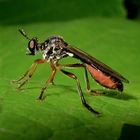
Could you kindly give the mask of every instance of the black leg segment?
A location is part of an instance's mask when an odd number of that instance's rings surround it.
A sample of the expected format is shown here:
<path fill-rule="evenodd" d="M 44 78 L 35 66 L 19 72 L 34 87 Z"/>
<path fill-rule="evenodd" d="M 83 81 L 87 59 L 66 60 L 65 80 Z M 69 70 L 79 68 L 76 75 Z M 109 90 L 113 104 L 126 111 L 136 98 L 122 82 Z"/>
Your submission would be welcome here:
<path fill-rule="evenodd" d="M 84 97 L 80 84 L 80 82 L 76 75 L 67 71 L 61 69 L 60 71 L 71 78 L 74 78 L 72 79 L 76 80 L 78 91 L 79 94 L 83 105 L 90 111 L 93 113 L 97 114 L 101 114 L 95 110 L 89 105 L 87 103 Z"/>

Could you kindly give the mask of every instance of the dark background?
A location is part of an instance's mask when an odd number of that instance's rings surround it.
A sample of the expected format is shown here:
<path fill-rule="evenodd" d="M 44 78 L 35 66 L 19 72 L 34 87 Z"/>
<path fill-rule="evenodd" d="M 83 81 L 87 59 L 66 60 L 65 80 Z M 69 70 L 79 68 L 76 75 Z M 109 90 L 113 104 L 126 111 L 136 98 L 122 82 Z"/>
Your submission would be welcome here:
<path fill-rule="evenodd" d="M 10 24 L 21 24 L 34 22 L 47 21 L 64 21 L 69 20 L 86 17 L 97 17 L 101 16 L 106 17 L 112 17 L 116 16 L 120 17 L 123 16 L 124 18 L 127 17 L 130 19 L 135 19 L 140 17 L 140 1 L 138 0 L 110 0 L 104 1 L 106 0 L 85 0 L 87 1 L 81 0 L 73 0 L 69 1 L 65 0 L 39 0 L 41 1 L 35 0 L 29 0 L 31 1 L 26 0 L 22 1 L 16 0 L 1 0 L 0 3 L 0 23 L 5 24 L 3 25 Z"/>

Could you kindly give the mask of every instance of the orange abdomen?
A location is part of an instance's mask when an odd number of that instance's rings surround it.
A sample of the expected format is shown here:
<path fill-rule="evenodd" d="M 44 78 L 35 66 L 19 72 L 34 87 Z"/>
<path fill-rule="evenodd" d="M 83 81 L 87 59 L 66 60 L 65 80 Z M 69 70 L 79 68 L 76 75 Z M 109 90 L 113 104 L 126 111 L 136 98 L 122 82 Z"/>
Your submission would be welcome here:
<path fill-rule="evenodd" d="M 123 90 L 123 86 L 121 82 L 118 80 L 117 82 L 117 78 L 115 81 L 111 76 L 107 75 L 101 71 L 97 69 L 96 69 L 93 67 L 87 64 L 86 65 L 86 66 L 92 77 L 101 85 L 107 88 L 113 89 L 117 89 L 121 91 Z"/>

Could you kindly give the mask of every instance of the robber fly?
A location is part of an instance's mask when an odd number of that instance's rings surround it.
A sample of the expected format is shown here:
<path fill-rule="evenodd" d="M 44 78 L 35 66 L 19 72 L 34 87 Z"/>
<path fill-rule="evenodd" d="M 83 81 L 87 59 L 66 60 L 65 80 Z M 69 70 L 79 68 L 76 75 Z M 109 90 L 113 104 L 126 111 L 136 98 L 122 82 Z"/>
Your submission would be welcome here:
<path fill-rule="evenodd" d="M 105 88 L 117 90 L 122 92 L 123 90 L 123 83 L 121 82 L 129 83 L 129 81 L 121 75 L 115 71 L 111 69 L 111 68 L 100 61 L 81 50 L 73 47 L 66 42 L 65 42 L 63 38 L 59 36 L 53 36 L 46 39 L 43 43 L 39 43 L 37 39 L 38 38 L 32 38 L 30 39 L 24 31 L 25 30 L 21 29 L 18 31 L 29 41 L 27 51 L 28 49 L 28 55 L 35 55 L 40 51 L 42 54 L 42 59 L 38 59 L 34 61 L 34 62 L 28 69 L 22 77 L 18 80 L 14 80 L 13 82 L 19 84 L 18 88 L 20 88 L 28 81 L 29 81 L 35 71 L 38 64 L 41 64 L 47 62 L 49 63 L 52 70 L 52 72 L 41 91 L 40 95 L 38 99 L 42 100 L 44 96 L 44 92 L 48 87 L 48 86 L 51 82 L 53 85 L 54 76 L 55 78 L 56 71 L 60 71 L 61 72 L 65 75 L 75 80 L 77 85 L 78 91 L 79 94 L 83 105 L 90 111 L 96 114 L 99 114 L 99 112 L 93 109 L 86 101 L 83 94 L 78 77 L 74 74 L 65 70 L 64 69 L 64 68 L 69 67 L 75 68 L 76 67 L 80 67 L 84 68 L 85 73 L 85 77 L 87 89 L 88 92 L 92 92 L 89 81 L 88 76 L 88 72 L 89 72 L 95 81 Z M 72 57 L 80 60 L 81 62 L 82 63 L 69 64 L 65 64 L 61 65 L 57 62 L 66 57 Z"/>

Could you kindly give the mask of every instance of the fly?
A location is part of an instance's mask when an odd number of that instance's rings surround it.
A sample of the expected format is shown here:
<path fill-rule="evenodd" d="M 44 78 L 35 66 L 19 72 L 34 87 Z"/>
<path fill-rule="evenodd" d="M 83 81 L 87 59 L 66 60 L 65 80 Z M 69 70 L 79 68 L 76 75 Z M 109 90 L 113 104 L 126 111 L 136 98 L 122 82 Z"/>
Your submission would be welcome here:
<path fill-rule="evenodd" d="M 38 64 L 42 64 L 46 62 L 48 62 L 49 63 L 52 70 L 52 72 L 48 79 L 43 87 L 42 86 L 41 92 L 38 98 L 40 100 L 44 99 L 44 93 L 45 91 L 48 87 L 50 83 L 54 84 L 53 83 L 56 72 L 57 71 L 59 71 L 70 78 L 74 79 L 76 82 L 78 90 L 78 92 L 80 96 L 82 104 L 90 111 L 96 114 L 100 114 L 100 113 L 91 107 L 86 101 L 82 91 L 79 79 L 75 74 L 65 70 L 63 69 L 68 67 L 75 68 L 80 67 L 84 69 L 85 73 L 85 77 L 87 90 L 88 92 L 92 92 L 94 90 L 91 90 L 89 81 L 88 76 L 88 71 L 95 81 L 105 88 L 117 90 L 122 92 L 123 90 L 123 82 L 128 83 L 130 82 L 120 74 L 112 69 L 108 66 L 80 49 L 76 48 L 73 47 L 66 42 L 65 42 L 63 38 L 59 36 L 53 36 L 46 39 L 43 43 L 39 43 L 37 39 L 38 38 L 32 38 L 30 39 L 24 31 L 23 29 L 19 29 L 19 32 L 29 41 L 27 51 L 28 49 L 28 55 L 36 55 L 40 50 L 42 53 L 42 58 L 40 59 L 35 60 L 34 62 L 28 69 L 22 77 L 17 80 L 13 80 L 13 83 L 19 84 L 18 88 L 20 89 L 24 84 L 30 80 L 34 73 L 36 69 Z M 57 62 L 66 57 L 72 57 L 80 60 L 81 62 L 82 63 L 69 64 L 65 64 L 61 65 Z"/>

